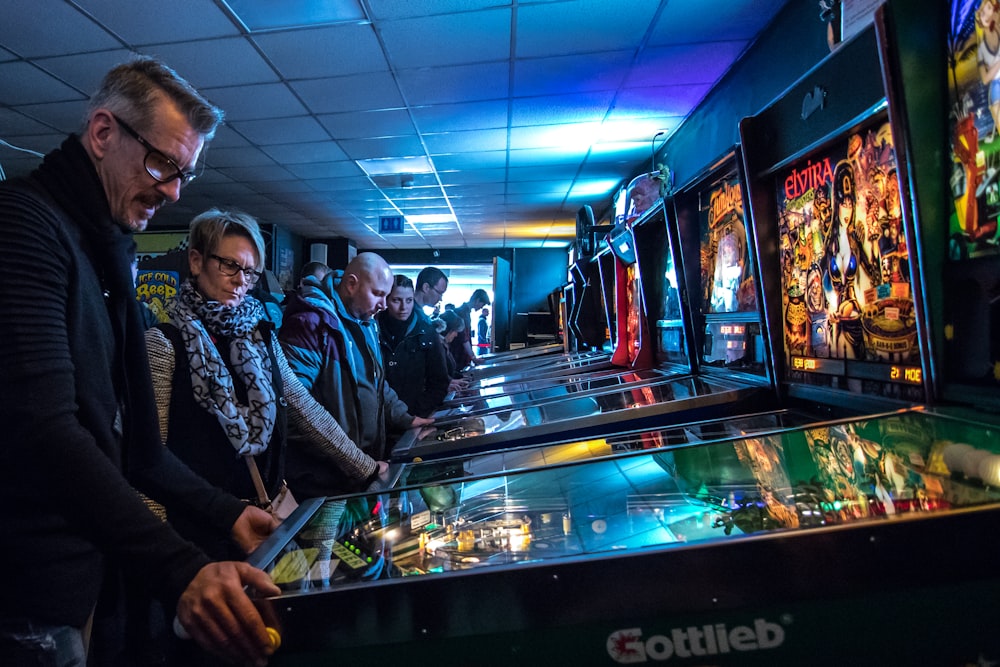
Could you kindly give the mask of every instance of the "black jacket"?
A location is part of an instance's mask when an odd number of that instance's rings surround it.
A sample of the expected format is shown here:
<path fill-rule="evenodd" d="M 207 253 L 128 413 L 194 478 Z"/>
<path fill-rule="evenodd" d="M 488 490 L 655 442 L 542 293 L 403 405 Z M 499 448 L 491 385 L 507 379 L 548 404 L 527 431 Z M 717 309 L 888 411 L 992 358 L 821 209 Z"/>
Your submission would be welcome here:
<path fill-rule="evenodd" d="M 432 324 L 425 318 L 417 317 L 415 311 L 405 323 L 396 323 L 385 311 L 378 314 L 382 352 L 386 375 L 389 384 L 407 405 L 411 414 L 423 417 L 429 416 L 440 407 L 447 393 L 450 379 L 448 374 L 444 343 Z M 401 330 L 400 324 L 404 325 L 405 331 L 399 336 L 394 336 L 393 332 Z"/>
<path fill-rule="evenodd" d="M 197 478 L 161 444 L 146 354 L 143 326 L 129 268 L 135 241 L 113 221 L 100 179 L 77 137 L 70 137 L 26 180 L 0 184 L 0 360 L 3 378 L 0 382 L 0 504 L 5 508 L 0 570 L 9 573 L 0 600 L 0 617 L 82 626 L 95 605 L 108 558 L 149 583 L 170 608 L 208 558 L 149 510 L 136 488 L 165 505 L 170 512 L 212 516 L 220 530 L 228 530 L 242 503 Z"/>

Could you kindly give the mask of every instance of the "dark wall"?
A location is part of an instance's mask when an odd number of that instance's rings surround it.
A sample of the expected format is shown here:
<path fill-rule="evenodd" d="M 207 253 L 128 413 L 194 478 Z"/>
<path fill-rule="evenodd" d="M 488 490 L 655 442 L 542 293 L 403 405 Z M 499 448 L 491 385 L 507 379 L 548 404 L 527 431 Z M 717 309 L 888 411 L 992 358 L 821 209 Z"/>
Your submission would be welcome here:
<path fill-rule="evenodd" d="M 568 270 L 569 260 L 568 249 L 515 249 L 513 253 L 510 334 L 510 343 L 530 343 L 527 336 L 529 321 L 540 319 L 518 314 L 532 312 L 550 312 L 548 300 L 550 292 L 568 283 Z"/>
<path fill-rule="evenodd" d="M 665 163 L 674 172 L 674 186 L 678 187 L 690 182 L 739 142 L 738 124 L 740 120 L 761 110 L 830 52 L 826 39 L 826 24 L 820 21 L 818 2 L 803 0 L 791 0 L 772 23 L 711 92 L 699 107 L 666 142 L 655 161 Z"/>

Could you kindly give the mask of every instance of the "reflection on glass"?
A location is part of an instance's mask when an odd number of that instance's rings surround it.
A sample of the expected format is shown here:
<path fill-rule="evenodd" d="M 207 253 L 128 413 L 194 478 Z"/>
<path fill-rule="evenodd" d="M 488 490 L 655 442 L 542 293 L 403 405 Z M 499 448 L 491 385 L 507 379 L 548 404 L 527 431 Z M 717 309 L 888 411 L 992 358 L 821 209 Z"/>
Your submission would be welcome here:
<path fill-rule="evenodd" d="M 457 460 L 453 479 L 402 488 L 380 494 L 328 499 L 264 569 L 288 592 L 319 591 L 346 584 L 503 566 L 520 563 L 734 539 L 751 534 L 781 533 L 919 515 L 1000 502 L 1000 439 L 996 428 L 916 411 L 741 437 L 699 445 L 607 456 L 582 462 L 467 479 Z"/>

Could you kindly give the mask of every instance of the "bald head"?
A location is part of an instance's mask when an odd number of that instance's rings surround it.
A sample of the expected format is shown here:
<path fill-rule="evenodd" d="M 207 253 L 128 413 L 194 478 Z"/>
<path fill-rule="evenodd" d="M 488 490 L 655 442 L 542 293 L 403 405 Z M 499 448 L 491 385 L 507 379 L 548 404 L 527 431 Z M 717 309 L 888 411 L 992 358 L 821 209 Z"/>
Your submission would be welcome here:
<path fill-rule="evenodd" d="M 374 314 L 384 309 L 386 304 L 386 298 L 393 286 L 393 272 L 384 259 L 376 253 L 365 252 L 357 255 L 346 267 L 337 291 L 347 310 L 352 316 L 362 321 L 370 319 Z"/>

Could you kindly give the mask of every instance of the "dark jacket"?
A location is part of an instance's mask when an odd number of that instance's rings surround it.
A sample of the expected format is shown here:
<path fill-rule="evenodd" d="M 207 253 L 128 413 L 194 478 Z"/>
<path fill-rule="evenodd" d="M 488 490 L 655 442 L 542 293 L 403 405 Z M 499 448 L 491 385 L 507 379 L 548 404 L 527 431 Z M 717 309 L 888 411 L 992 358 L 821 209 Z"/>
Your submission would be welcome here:
<path fill-rule="evenodd" d="M 440 407 L 447 393 L 450 378 L 448 374 L 444 343 L 432 324 L 425 318 L 419 318 L 415 309 L 409 319 L 397 325 L 387 313 L 383 312 L 378 315 L 383 356 L 388 383 L 408 406 L 411 414 L 427 417 Z M 390 332 L 398 329 L 400 324 L 405 331 L 395 340 Z"/>
<path fill-rule="evenodd" d="M 198 478 L 161 445 L 145 349 L 143 326 L 130 270 L 134 240 L 112 220 L 102 183 L 78 139 L 70 136 L 27 180 L 0 184 L 0 363 L 4 373 L 0 388 L 0 504 L 5 507 L 0 571 L 9 573 L 0 602 L 0 616 L 82 626 L 95 606 L 108 557 L 145 582 L 173 609 L 177 598 L 208 558 L 150 511 L 135 487 L 175 512 L 211 517 L 215 526 L 228 532 L 243 504 Z"/>
<path fill-rule="evenodd" d="M 189 356 L 185 353 L 180 331 L 173 323 L 157 324 L 172 347 L 173 368 L 166 445 L 193 470 L 211 483 L 252 505 L 258 502 L 257 493 L 246 462 L 233 448 L 216 416 L 196 403 L 192 383 Z M 276 411 L 274 427 L 267 449 L 254 458 L 269 498 L 276 498 L 283 484 L 287 413 L 281 376 L 276 370 L 271 373 L 271 383 L 276 399 Z M 242 560 L 246 556 L 228 537 L 209 530 L 201 523 L 182 516 L 169 518 L 179 533 L 197 544 L 213 557 L 222 560 Z M 245 405 L 247 401 L 247 387 L 233 370 L 229 350 L 230 338 L 215 338 L 216 345 L 230 372 L 238 400 Z M 279 368 L 272 345 L 275 336 L 271 322 L 261 321 L 259 325 L 270 356 L 271 369 Z M 155 351 L 155 345 L 150 341 L 150 349 Z"/>
<path fill-rule="evenodd" d="M 321 281 L 312 276 L 304 279 L 302 289 L 289 295 L 279 339 L 288 362 L 295 374 L 310 393 L 336 420 L 351 440 L 363 451 L 376 460 L 385 460 L 389 453 L 389 429 L 400 431 L 410 426 L 414 417 L 385 380 L 376 321 L 359 322 L 348 315 L 334 288 L 342 272 L 333 272 Z M 286 474 L 291 488 L 300 496 L 327 495 L 357 491 L 365 487 L 359 481 L 350 479 L 339 470 L 313 457 L 301 446 L 299 434 L 292 429 L 289 434 Z M 358 389 L 363 382 L 371 391 Z"/>
<path fill-rule="evenodd" d="M 461 318 L 465 326 L 451 342 L 450 348 L 456 363 L 459 371 L 463 370 L 472 362 L 471 345 L 471 334 L 472 330 L 471 319 L 471 306 L 468 302 L 459 306 L 454 309 L 455 314 Z"/>

